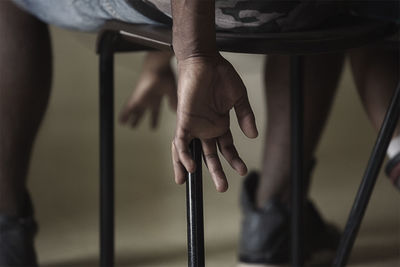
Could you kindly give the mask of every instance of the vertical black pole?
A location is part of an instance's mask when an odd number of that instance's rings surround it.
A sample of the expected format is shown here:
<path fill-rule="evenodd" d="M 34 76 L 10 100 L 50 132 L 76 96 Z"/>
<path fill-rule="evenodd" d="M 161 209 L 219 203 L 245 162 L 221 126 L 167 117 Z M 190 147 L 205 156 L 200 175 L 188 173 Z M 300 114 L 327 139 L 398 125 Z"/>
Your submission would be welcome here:
<path fill-rule="evenodd" d="M 341 240 L 334 263 L 334 266 L 345 266 L 347 262 L 362 220 L 363 218 L 381 167 L 389 144 L 397 124 L 399 122 L 400 108 L 400 83 L 395 92 L 383 122 L 365 172 L 349 217 L 343 234 Z"/>
<path fill-rule="evenodd" d="M 303 234 L 303 200 L 304 202 L 303 185 L 304 180 L 303 177 L 303 130 L 304 126 L 303 109 L 303 57 L 295 55 L 291 57 L 291 149 L 291 160 L 292 206 L 292 243 L 291 241 L 292 262 L 293 266 L 302 266 L 304 262 L 303 243 L 304 245 Z"/>
<path fill-rule="evenodd" d="M 112 46 L 115 35 L 111 33 L 105 33 L 102 37 L 99 49 L 100 57 L 100 267 L 112 267 L 114 264 L 114 91 L 114 54 Z"/>
<path fill-rule="evenodd" d="M 204 233 L 203 210 L 202 174 L 202 151 L 200 139 L 194 139 L 190 145 L 191 154 L 196 164 L 196 173 L 188 173 L 186 184 L 187 217 L 187 227 L 188 249 L 188 267 L 201 267 L 205 266 L 204 249 Z"/>

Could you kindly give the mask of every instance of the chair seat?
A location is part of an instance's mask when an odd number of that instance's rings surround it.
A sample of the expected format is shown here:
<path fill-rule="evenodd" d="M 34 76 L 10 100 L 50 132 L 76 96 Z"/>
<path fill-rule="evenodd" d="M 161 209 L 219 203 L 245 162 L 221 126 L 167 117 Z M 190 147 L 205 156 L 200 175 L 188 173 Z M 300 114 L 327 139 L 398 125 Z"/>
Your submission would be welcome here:
<path fill-rule="evenodd" d="M 393 35 L 398 30 L 397 26 L 391 23 L 352 17 L 341 18 L 339 26 L 336 22 L 333 27 L 328 24 L 322 29 L 296 32 L 278 33 L 239 33 L 217 32 L 217 44 L 220 51 L 241 53 L 260 54 L 307 54 L 330 53 L 358 47 L 383 39 L 388 36 Z M 104 26 L 102 31 L 110 31 L 119 32 L 122 39 L 115 51 L 149 50 L 149 47 L 158 50 L 172 50 L 172 33 L 171 28 L 163 26 L 133 24 L 129 24 L 118 21 L 109 21 Z M 132 48 L 132 43 L 137 44 L 136 48 Z"/>

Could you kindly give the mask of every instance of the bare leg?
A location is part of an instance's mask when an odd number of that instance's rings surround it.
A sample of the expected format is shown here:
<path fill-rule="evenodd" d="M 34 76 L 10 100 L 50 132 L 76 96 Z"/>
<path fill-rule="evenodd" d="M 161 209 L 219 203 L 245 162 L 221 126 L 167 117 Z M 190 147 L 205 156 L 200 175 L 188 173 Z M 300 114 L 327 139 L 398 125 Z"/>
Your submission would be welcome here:
<path fill-rule="evenodd" d="M 399 61 L 399 51 L 387 49 L 377 46 L 372 46 L 353 50 L 350 54 L 352 70 L 358 92 L 368 115 L 375 129 L 379 130 L 383 121 L 386 111 L 394 91 L 399 81 L 400 76 Z M 400 133 L 399 127 L 398 126 L 394 135 L 394 136 L 398 136 Z"/>
<path fill-rule="evenodd" d="M 265 70 L 267 113 L 267 126 L 261 179 L 259 185 L 256 198 L 258 207 L 262 207 L 267 202 L 272 199 L 278 199 L 285 203 L 289 203 L 290 152 L 290 108 L 289 75 L 290 61 L 288 56 L 269 56 Z M 306 170 L 312 160 L 315 149 L 317 145 L 332 103 L 340 76 L 342 70 L 343 58 L 343 54 L 332 54 L 328 55 L 315 55 L 305 57 L 305 132 L 305 150 L 304 161 L 306 165 Z"/>
<path fill-rule="evenodd" d="M 0 34 L 1 38 L 0 53 L 0 213 L 8 215 L 21 215 L 24 204 L 24 195 L 26 188 L 26 178 L 33 142 L 47 105 L 51 81 L 51 51 L 49 33 L 46 25 L 19 9 L 10 1 L 0 1 Z"/>

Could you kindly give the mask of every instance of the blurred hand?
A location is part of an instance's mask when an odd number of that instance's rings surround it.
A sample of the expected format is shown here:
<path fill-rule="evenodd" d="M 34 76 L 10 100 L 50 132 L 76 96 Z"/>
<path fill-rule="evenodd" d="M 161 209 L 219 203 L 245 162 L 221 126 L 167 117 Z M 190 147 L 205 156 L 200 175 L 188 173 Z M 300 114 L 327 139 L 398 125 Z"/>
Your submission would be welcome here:
<path fill-rule="evenodd" d="M 250 106 L 246 89 L 241 79 L 231 64 L 221 56 L 217 55 L 212 57 L 192 57 L 178 62 L 178 101 L 176 133 L 172 145 L 172 151 L 175 179 L 179 185 L 186 181 L 185 169 L 189 172 L 194 172 L 196 167 L 189 151 L 189 144 L 192 139 L 197 138 L 201 140 L 205 161 L 216 187 L 219 192 L 227 191 L 228 184 L 218 156 L 217 148 L 231 166 L 242 176 L 247 173 L 247 167 L 239 156 L 233 142 L 230 126 L 229 111 L 234 107 L 240 128 L 247 137 L 254 138 L 258 135 L 254 115 Z"/>
<path fill-rule="evenodd" d="M 144 70 L 141 75 L 135 89 L 134 89 L 120 113 L 119 120 L 121 124 L 130 124 L 133 128 L 137 126 L 145 113 L 146 109 L 151 112 L 151 126 L 153 129 L 157 127 L 159 119 L 159 112 L 161 107 L 161 103 L 164 96 L 168 98 L 170 107 L 176 112 L 177 105 L 177 93 L 175 77 L 170 65 L 161 72 L 157 72 L 149 70 Z"/>

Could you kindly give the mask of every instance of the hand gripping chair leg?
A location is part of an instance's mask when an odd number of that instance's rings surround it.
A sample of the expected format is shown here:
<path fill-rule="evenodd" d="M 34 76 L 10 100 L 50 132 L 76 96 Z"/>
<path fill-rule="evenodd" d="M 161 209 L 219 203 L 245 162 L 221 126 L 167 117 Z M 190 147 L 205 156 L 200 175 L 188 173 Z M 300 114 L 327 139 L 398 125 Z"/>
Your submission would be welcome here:
<path fill-rule="evenodd" d="M 303 173 L 303 119 L 304 115 L 303 92 L 303 57 L 296 55 L 291 57 L 291 124 L 292 156 L 292 188 L 293 192 L 292 199 L 293 212 L 292 225 L 292 258 L 293 266 L 302 266 L 304 262 L 304 254 L 302 250 L 303 236 L 303 216 L 304 194 L 303 190 L 304 186 Z M 196 139 L 191 142 L 191 150 L 192 156 L 196 163 L 196 173 L 188 174 L 187 183 L 187 206 L 188 238 L 188 267 L 197 267 L 205 265 L 204 252 L 204 236 L 203 215 L 202 182 L 202 173 L 201 166 L 202 162 L 201 155 L 201 145 L 200 140 Z"/>
<path fill-rule="evenodd" d="M 120 34 L 113 32 L 105 32 L 99 42 L 98 51 L 100 58 L 100 266 L 105 267 L 114 267 L 114 157 L 114 55 L 116 47 L 121 44 L 118 38 Z M 195 173 L 189 173 L 187 179 L 187 225 L 188 247 L 188 266 L 193 267 L 198 267 L 205 266 L 204 247 L 203 197 L 202 186 L 202 152 L 200 140 L 194 139 L 190 145 L 190 149 L 197 168 Z M 128 51 L 152 50 L 151 47 L 130 45 Z"/>

